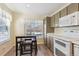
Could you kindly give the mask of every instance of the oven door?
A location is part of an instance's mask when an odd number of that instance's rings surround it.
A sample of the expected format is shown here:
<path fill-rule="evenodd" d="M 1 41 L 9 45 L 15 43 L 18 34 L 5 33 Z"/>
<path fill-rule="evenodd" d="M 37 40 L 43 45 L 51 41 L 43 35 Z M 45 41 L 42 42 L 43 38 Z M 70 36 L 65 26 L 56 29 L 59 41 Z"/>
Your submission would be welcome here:
<path fill-rule="evenodd" d="M 71 51 L 72 47 L 72 43 L 68 41 L 62 40 L 64 39 L 54 38 L 54 55 L 57 56 L 71 56 L 72 54 L 72 49 Z"/>

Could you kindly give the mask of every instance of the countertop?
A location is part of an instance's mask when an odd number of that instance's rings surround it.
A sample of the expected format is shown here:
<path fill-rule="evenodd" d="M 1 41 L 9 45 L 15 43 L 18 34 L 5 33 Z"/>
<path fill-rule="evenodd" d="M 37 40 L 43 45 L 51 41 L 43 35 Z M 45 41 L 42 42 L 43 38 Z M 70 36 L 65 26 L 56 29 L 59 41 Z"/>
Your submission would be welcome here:
<path fill-rule="evenodd" d="M 79 36 L 78 35 L 66 34 L 58 34 L 52 33 L 48 33 L 47 36 L 49 36 L 62 39 L 62 40 L 69 41 L 75 44 L 78 44 L 79 46 Z"/>

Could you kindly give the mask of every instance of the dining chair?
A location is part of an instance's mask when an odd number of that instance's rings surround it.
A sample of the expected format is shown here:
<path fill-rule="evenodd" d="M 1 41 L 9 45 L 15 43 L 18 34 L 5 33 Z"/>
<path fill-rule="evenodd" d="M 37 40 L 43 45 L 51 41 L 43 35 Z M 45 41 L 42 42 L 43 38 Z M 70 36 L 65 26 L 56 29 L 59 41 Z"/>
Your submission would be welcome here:
<path fill-rule="evenodd" d="M 32 56 L 32 39 L 30 38 L 22 38 L 21 45 L 21 55 L 31 54 L 30 55 Z"/>
<path fill-rule="evenodd" d="M 37 49 L 37 39 L 36 39 L 36 36 L 16 36 L 16 56 L 18 56 L 18 54 L 21 56 L 21 55 L 30 54 L 32 56 L 32 53 L 36 53 L 34 55 L 37 55 L 37 51 L 39 50 Z M 18 53 L 18 51 L 20 52 Z M 18 44 L 20 44 L 18 45 Z M 28 48 L 29 48 L 29 49 Z M 27 49 L 28 49 L 28 50 Z"/>

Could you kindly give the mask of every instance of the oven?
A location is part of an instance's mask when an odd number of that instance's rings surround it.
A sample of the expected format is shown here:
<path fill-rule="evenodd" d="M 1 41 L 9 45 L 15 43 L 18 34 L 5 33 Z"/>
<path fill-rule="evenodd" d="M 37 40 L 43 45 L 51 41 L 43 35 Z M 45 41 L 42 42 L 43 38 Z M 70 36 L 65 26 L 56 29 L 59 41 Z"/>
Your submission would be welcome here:
<path fill-rule="evenodd" d="M 54 36 L 54 55 L 57 56 L 71 56 L 72 54 L 72 43 L 70 41 L 66 41 L 62 39 L 59 38 L 55 38 Z"/>

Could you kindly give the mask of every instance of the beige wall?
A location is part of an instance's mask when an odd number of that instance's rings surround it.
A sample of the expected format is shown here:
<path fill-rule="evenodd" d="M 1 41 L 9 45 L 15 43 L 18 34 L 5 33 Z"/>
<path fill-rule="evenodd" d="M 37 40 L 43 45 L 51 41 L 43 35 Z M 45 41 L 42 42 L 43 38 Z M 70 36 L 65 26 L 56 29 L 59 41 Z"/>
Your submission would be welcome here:
<path fill-rule="evenodd" d="M 15 26 L 14 24 L 15 28 L 15 36 L 23 36 L 24 34 L 24 22 L 27 21 L 28 23 L 28 20 L 33 20 L 33 19 L 37 20 L 35 19 L 39 20 L 43 20 L 43 18 L 41 17 L 32 17 L 34 16 L 25 17 L 27 16 L 23 14 L 19 15 L 21 14 L 17 14 L 17 16 L 16 14 L 14 18 L 15 20 Z M 39 38 L 41 39 L 38 39 L 38 44 L 43 44 L 44 43 L 43 38 Z"/>

